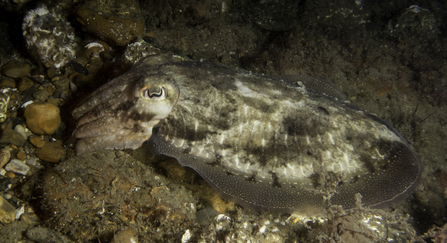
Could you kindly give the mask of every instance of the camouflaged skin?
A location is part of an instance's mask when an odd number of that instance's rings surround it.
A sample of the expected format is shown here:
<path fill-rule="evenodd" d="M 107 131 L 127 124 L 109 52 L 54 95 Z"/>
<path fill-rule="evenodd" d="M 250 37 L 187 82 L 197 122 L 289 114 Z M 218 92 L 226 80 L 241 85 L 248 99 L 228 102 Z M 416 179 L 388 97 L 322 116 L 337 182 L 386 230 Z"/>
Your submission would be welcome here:
<path fill-rule="evenodd" d="M 144 58 L 125 74 L 113 80 L 88 97 L 73 113 L 79 120 L 75 136 L 80 139 L 76 150 L 80 154 L 102 148 L 117 149 L 139 147 L 144 140 L 150 138 L 148 144 L 153 152 L 176 158 L 181 165 L 193 168 L 224 198 L 254 209 L 315 215 L 323 214 L 330 205 L 341 205 L 345 209 L 355 208 L 359 198 L 364 206 L 381 207 L 400 201 L 413 191 L 419 179 L 422 167 L 418 158 L 402 135 L 388 123 L 344 100 L 344 96 L 323 80 L 303 75 L 273 76 L 264 76 L 216 63 L 188 60 L 176 56 L 157 55 Z M 145 99 L 141 89 L 152 90 L 156 98 L 160 98 L 161 89 L 167 91 L 163 99 Z"/>

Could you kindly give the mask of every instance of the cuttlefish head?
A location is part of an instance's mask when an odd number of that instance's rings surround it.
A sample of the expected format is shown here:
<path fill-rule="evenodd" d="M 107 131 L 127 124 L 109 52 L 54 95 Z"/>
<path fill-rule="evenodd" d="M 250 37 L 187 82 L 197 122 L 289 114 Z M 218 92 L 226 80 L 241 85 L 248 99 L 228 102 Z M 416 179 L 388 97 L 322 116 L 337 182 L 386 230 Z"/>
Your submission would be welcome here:
<path fill-rule="evenodd" d="M 135 149 L 141 146 L 143 142 L 147 140 L 151 137 L 153 127 L 169 115 L 169 114 L 179 98 L 180 91 L 175 81 L 171 76 L 160 73 L 154 74 L 144 74 L 133 72 L 132 68 L 128 73 L 116 78 L 98 89 L 87 97 L 72 113 L 74 118 L 78 119 L 77 126 L 73 136 L 79 139 L 75 149 L 77 154 L 79 155 L 101 149 Z"/>

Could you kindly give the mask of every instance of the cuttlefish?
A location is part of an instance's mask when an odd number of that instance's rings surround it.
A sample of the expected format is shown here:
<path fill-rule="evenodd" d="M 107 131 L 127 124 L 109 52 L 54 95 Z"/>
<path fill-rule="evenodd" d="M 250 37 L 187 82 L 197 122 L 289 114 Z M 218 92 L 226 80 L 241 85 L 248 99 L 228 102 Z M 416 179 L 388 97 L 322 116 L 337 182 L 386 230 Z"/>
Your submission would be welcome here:
<path fill-rule="evenodd" d="M 339 205 L 346 209 L 352 209 L 359 205 L 374 207 L 386 207 L 400 201 L 413 192 L 420 177 L 422 166 L 420 160 L 407 141 L 392 125 L 376 116 L 363 110 L 352 104 L 328 82 L 318 78 L 302 75 L 266 76 L 212 62 L 190 60 L 176 56 L 161 54 L 147 57 L 137 63 L 126 73 L 112 80 L 92 93 L 73 111 L 73 115 L 78 121 L 74 136 L 79 139 L 75 149 L 78 155 L 102 149 L 137 149 L 145 142 L 152 152 L 173 157 L 183 166 L 191 167 L 216 190 L 222 197 L 252 209 L 313 215 L 322 214 L 330 205 Z"/>

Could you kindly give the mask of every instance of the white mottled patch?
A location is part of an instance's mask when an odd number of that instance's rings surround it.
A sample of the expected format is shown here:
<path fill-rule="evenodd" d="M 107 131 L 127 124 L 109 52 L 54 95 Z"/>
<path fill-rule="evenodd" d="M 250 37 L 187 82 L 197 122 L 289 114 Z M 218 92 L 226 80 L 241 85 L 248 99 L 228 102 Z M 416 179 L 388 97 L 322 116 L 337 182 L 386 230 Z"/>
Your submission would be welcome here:
<path fill-rule="evenodd" d="M 242 83 L 242 82 L 238 80 L 237 79 L 235 83 L 238 88 L 238 92 L 242 95 L 246 97 L 250 97 L 252 98 L 256 97 L 257 93 L 256 93 L 248 87 L 243 84 Z"/>

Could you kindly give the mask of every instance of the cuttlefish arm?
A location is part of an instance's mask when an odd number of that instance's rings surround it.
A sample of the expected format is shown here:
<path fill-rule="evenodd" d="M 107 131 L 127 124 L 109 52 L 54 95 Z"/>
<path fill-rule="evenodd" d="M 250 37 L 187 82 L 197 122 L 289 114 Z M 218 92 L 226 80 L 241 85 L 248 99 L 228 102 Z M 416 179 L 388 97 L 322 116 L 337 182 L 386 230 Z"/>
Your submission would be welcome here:
<path fill-rule="evenodd" d="M 72 113 L 73 117 L 78 120 L 74 136 L 79 139 L 75 149 L 77 154 L 79 155 L 101 149 L 135 149 L 141 146 L 143 142 L 149 139 L 152 134 L 152 128 L 168 115 L 177 101 L 179 96 L 179 88 L 172 77 L 161 73 L 149 74 L 134 68 L 127 73 L 114 79 L 89 95 Z"/>

